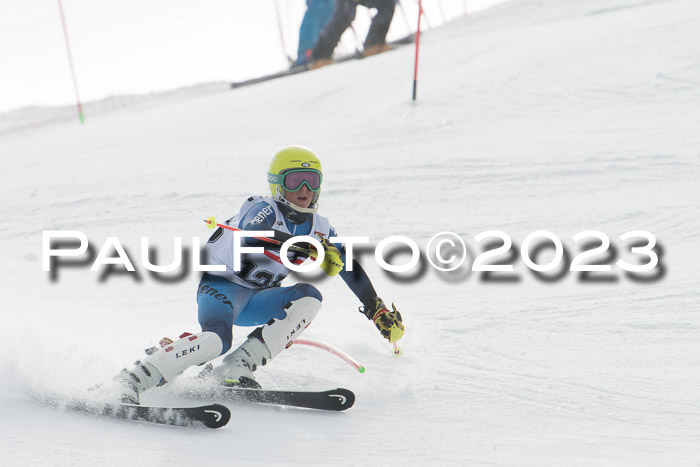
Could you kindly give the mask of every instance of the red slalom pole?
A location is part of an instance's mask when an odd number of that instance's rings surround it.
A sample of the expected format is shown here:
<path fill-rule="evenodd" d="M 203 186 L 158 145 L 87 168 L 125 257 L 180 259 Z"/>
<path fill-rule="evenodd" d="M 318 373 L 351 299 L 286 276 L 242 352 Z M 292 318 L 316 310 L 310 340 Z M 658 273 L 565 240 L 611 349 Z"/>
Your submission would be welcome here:
<path fill-rule="evenodd" d="M 63 11 L 62 4 L 62 0 L 58 0 L 58 5 L 60 13 L 61 19 L 67 51 L 69 64 L 72 76 L 73 84 L 76 97 L 77 107 L 80 123 L 83 124 L 84 122 L 84 117 L 81 103 L 79 95 L 77 81 L 73 63 L 71 50 L 68 35 L 67 28 Z"/>
<path fill-rule="evenodd" d="M 419 13 L 417 26 L 416 37 L 415 61 L 414 68 L 413 91 L 412 96 L 412 100 L 415 101 L 417 94 L 417 81 L 418 63 L 419 49 L 421 29 L 421 18 L 423 13 L 422 4 L 422 0 L 419 0 Z"/>

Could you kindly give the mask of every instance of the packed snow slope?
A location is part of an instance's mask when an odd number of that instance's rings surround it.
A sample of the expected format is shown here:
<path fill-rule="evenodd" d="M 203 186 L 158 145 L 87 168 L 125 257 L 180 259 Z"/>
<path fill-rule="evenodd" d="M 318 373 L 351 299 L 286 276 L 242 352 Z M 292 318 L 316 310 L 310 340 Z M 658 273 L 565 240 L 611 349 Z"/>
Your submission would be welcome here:
<path fill-rule="evenodd" d="M 0 136 L 2 215 L 0 219 L 3 347 L 0 440 L 3 465 L 238 465 L 696 465 L 700 454 L 700 329 L 697 291 L 699 208 L 700 43 L 697 38 L 700 3 L 694 0 L 519 0 L 429 32 L 421 42 L 418 103 L 410 103 L 413 49 L 408 47 L 370 58 L 234 91 L 209 92 L 88 117 L 84 127 L 69 121 Z M 430 266 L 417 278 L 385 274 L 369 254 L 361 258 L 381 297 L 396 304 L 405 318 L 404 357 L 396 358 L 371 324 L 355 310 L 359 303 L 339 278 L 317 282 L 325 298 L 323 310 L 304 335 L 339 347 L 368 367 L 362 375 L 327 353 L 300 346 L 290 348 L 257 373 L 265 387 L 323 389 L 340 386 L 356 391 L 357 405 L 343 414 L 233 405 L 233 421 L 219 431 L 171 428 L 61 412 L 35 404 L 29 394 L 51 390 L 69 394 L 110 378 L 162 337 L 198 330 L 195 299 L 196 272 L 174 282 L 157 281 L 140 266 L 140 237 L 147 235 L 160 253 L 158 263 L 170 262 L 174 237 L 208 236 L 201 219 L 235 215 L 246 196 L 267 193 L 266 168 L 276 148 L 295 143 L 315 148 L 325 167 L 320 211 L 342 235 L 369 236 L 374 243 L 390 235 L 410 236 L 424 249 L 432 234 L 447 230 L 458 234 L 469 244 L 469 262 L 458 271 L 439 274 Z M 660 244 L 661 262 L 649 280 L 635 280 L 614 265 L 606 280 L 586 281 L 566 270 L 555 280 L 538 280 L 517 255 L 498 258 L 515 264 L 514 281 L 487 281 L 468 267 L 483 247 L 473 236 L 493 228 L 504 231 L 519 246 L 529 232 L 546 229 L 560 236 L 572 257 L 583 249 L 571 236 L 592 229 L 608 235 L 618 256 L 597 255 L 593 262 L 645 262 L 618 236 L 634 229 L 652 232 Z M 97 252 L 108 237 L 117 236 L 131 256 L 140 275 L 90 273 L 88 264 L 59 270 L 56 282 L 42 270 L 42 234 L 46 230 L 84 231 Z M 163 404 L 173 401 L 167 386 L 144 396 L 144 402 Z M 194 368 L 169 387 L 186 384 L 196 372 Z M 240 342 L 250 329 L 236 328 L 235 341 Z"/>

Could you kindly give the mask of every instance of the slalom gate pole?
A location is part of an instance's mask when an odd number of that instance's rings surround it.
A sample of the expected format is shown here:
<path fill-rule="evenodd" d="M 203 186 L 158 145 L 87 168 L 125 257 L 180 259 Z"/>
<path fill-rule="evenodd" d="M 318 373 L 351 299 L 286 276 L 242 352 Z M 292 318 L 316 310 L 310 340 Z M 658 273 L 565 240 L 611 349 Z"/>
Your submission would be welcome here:
<path fill-rule="evenodd" d="M 415 60 L 414 67 L 413 91 L 412 95 L 412 99 L 415 103 L 417 95 L 417 81 L 418 63 L 419 49 L 421 30 L 421 18 L 423 14 L 422 4 L 422 0 L 419 0 L 419 11 L 417 27 L 416 36 Z"/>
<path fill-rule="evenodd" d="M 212 228 L 218 227 L 229 230 L 234 231 L 243 231 L 245 230 L 232 227 L 224 224 L 217 223 L 213 217 L 208 219 L 204 220 L 208 228 Z M 248 237 L 263 241 L 275 245 L 280 246 L 284 243 L 269 237 L 259 237 Z M 311 254 L 311 250 L 296 246 L 297 245 L 290 245 L 288 249 L 294 251 L 306 254 L 307 256 Z M 313 257 L 310 259 L 315 260 Z"/>
<path fill-rule="evenodd" d="M 78 90 L 77 80 L 73 63 L 72 56 L 65 18 L 62 5 L 62 0 L 58 0 L 58 5 L 63 29 L 69 64 L 71 72 L 74 90 L 76 97 L 77 107 L 80 123 L 84 125 L 84 116 Z"/>
<path fill-rule="evenodd" d="M 288 65 L 291 66 L 294 62 L 289 55 L 287 51 L 286 42 L 284 38 L 284 33 L 283 31 L 281 18 L 278 0 L 274 0 L 275 9 L 278 28 L 282 50 L 284 55 L 288 62 Z"/>
<path fill-rule="evenodd" d="M 365 367 L 361 365 L 356 361 L 346 354 L 340 350 L 330 345 L 317 341 L 309 339 L 298 338 L 293 341 L 294 344 L 298 344 L 305 345 L 318 348 L 325 350 L 330 353 L 339 357 L 347 363 L 352 366 L 361 373 L 365 373 Z"/>
<path fill-rule="evenodd" d="M 416 3 L 418 3 L 419 9 L 419 14 L 423 16 L 425 20 L 428 29 L 432 28 L 428 15 L 422 8 L 422 4 L 421 0 L 416 0 Z"/>

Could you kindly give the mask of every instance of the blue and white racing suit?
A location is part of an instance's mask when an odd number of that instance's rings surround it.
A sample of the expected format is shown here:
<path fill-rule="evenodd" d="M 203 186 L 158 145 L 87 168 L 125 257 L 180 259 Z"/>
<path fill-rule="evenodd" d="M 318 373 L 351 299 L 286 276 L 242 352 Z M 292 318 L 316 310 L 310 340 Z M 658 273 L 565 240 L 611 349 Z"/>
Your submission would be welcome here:
<path fill-rule="evenodd" d="M 231 348 L 233 326 L 255 326 L 267 323 L 271 320 L 283 320 L 286 316 L 285 307 L 291 302 L 303 297 L 313 297 L 322 302 L 321 293 L 311 284 L 301 283 L 288 287 L 280 287 L 281 282 L 291 271 L 281 262 L 279 246 L 249 238 L 240 240 L 243 246 L 264 246 L 264 253 L 241 253 L 241 267 L 238 272 L 233 270 L 233 232 L 227 229 L 218 228 L 203 249 L 202 255 L 206 264 L 226 266 L 226 271 L 204 273 L 197 290 L 198 317 L 202 330 L 215 332 L 223 341 L 222 355 Z M 328 219 L 315 213 L 309 215 L 299 223 L 294 223 L 284 215 L 278 204 L 269 197 L 254 196 L 247 199 L 236 216 L 226 221 L 226 225 L 245 230 L 276 230 L 292 236 L 309 236 L 319 240 L 337 236 Z M 355 260 L 352 271 L 347 271 L 345 266 L 339 274 L 362 303 L 372 303 L 376 294 L 370 280 L 359 264 Z M 292 251 L 287 251 L 289 262 L 300 264 L 306 258 Z M 342 245 L 336 244 L 345 263 L 345 251 Z"/>

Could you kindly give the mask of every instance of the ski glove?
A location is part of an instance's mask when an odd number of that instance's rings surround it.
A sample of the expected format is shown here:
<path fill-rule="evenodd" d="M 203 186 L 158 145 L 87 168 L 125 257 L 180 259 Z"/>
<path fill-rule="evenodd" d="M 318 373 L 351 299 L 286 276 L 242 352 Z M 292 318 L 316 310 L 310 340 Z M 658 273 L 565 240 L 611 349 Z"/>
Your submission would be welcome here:
<path fill-rule="evenodd" d="M 393 311 L 389 311 L 381 298 L 376 297 L 376 303 L 374 307 L 367 305 L 358 309 L 365 314 L 367 318 L 373 321 L 375 325 L 382 335 L 392 343 L 396 342 L 402 338 L 404 334 L 404 327 L 401 315 L 392 302 L 392 307 Z"/>
<path fill-rule="evenodd" d="M 321 243 L 322 243 L 325 255 L 323 260 L 320 265 L 321 269 L 323 269 L 326 274 L 332 277 L 338 274 L 343 268 L 344 264 L 341 258 L 341 252 L 332 244 L 326 239 L 322 239 Z M 312 247 L 310 256 L 315 259 L 318 257 L 318 253 L 315 248 Z"/>

